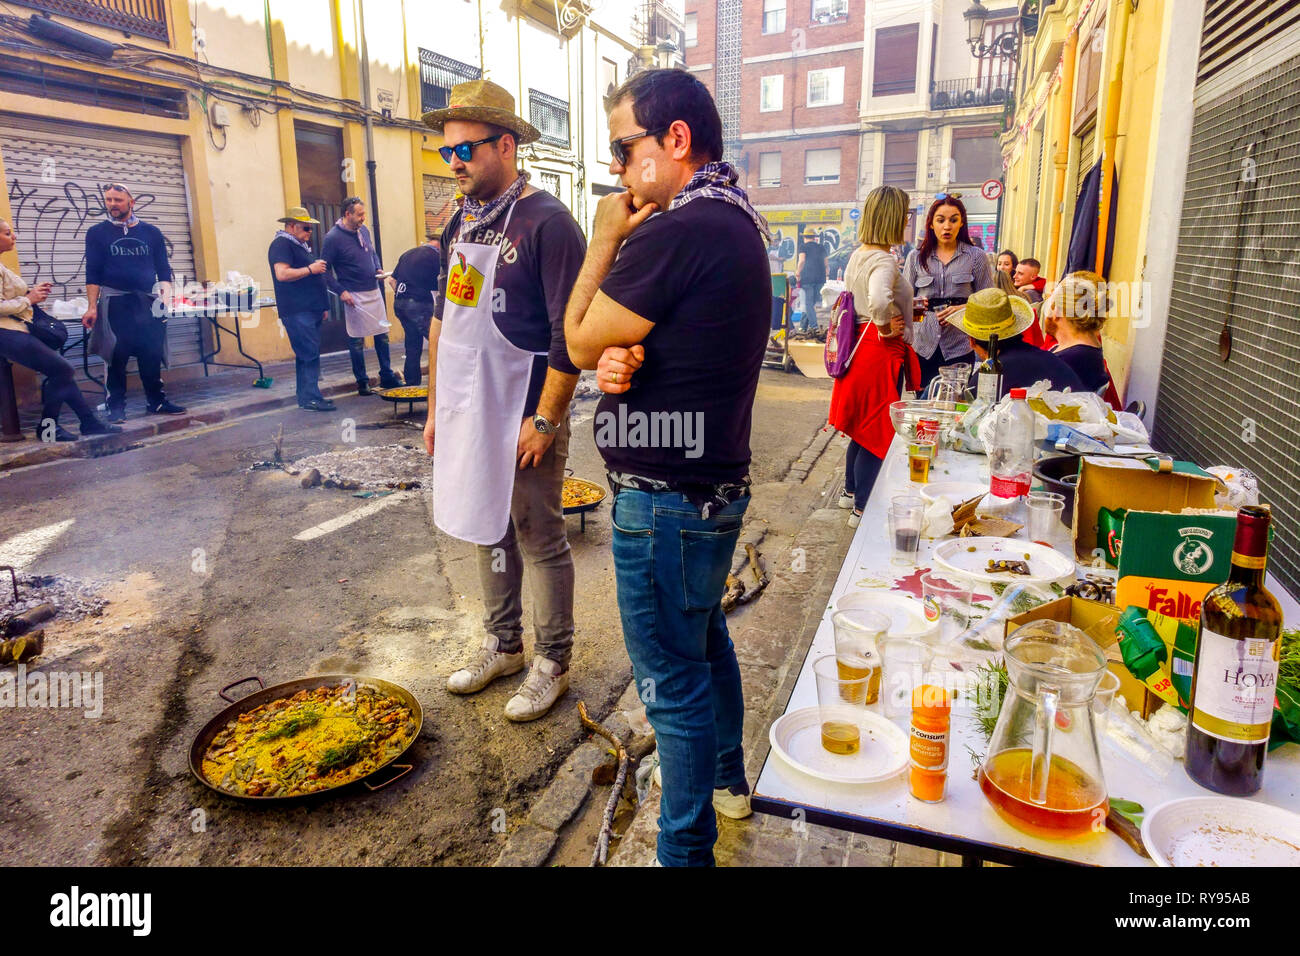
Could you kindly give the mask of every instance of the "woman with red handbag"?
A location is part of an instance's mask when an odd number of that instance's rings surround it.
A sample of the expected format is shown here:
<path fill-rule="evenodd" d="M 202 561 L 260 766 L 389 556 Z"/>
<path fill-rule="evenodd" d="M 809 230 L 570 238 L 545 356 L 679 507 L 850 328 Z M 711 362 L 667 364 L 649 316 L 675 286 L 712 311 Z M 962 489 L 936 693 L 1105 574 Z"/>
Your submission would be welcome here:
<path fill-rule="evenodd" d="M 900 272 L 890 248 L 902 242 L 910 201 L 905 191 L 884 185 L 870 192 L 863 207 L 858 238 L 862 244 L 852 253 L 845 270 L 845 290 L 853 294 L 857 333 L 849 369 L 833 383 L 828 424 L 852 439 L 846 457 L 844 490 L 839 500 L 840 507 L 854 509 L 848 523 L 856 528 L 894 434 L 889 414 L 890 403 L 899 400 L 902 387 L 918 388 L 921 367 L 911 345 L 912 289 Z"/>

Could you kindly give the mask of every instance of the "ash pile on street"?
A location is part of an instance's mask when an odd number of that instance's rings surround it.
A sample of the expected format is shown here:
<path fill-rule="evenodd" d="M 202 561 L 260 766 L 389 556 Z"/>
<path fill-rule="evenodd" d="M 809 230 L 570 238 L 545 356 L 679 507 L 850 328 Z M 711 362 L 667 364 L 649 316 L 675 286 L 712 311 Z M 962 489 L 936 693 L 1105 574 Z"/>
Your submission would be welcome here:
<path fill-rule="evenodd" d="M 0 575 L 0 618 L 16 617 L 40 605 L 49 604 L 56 608 L 59 620 L 66 622 L 78 621 L 88 617 L 101 617 L 108 602 L 98 594 L 102 585 L 60 575 L 33 575 L 19 574 L 17 578 L 19 593 L 18 602 L 8 603 L 12 595 L 11 583 L 7 572 Z"/>
<path fill-rule="evenodd" d="M 397 443 L 383 446 L 360 446 L 341 451 L 323 453 L 299 459 L 286 468 L 289 474 L 302 476 L 304 488 L 318 484 L 352 490 L 408 489 L 418 488 L 431 482 L 431 460 L 422 445 Z"/>

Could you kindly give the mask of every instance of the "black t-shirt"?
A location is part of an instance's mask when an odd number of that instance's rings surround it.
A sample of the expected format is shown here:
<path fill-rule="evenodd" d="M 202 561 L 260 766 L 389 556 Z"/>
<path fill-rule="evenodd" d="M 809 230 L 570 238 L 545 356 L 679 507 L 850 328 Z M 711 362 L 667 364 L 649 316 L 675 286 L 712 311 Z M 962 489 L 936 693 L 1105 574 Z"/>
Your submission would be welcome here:
<path fill-rule="evenodd" d="M 826 278 L 826 255 L 825 248 L 820 239 L 812 239 L 804 242 L 800 247 L 800 251 L 805 257 L 804 264 L 799 277 L 802 282 L 824 282 Z"/>
<path fill-rule="evenodd" d="M 1103 391 L 1109 383 L 1110 379 L 1105 363 L 1102 348 L 1080 344 L 1065 348 L 1058 349 L 1053 353 L 1073 369 L 1087 390 L 1097 392 Z"/>
<path fill-rule="evenodd" d="M 578 374 L 568 355 L 563 326 L 565 308 L 585 256 L 585 238 L 569 211 L 553 194 L 540 190 L 517 201 L 502 242 L 498 232 L 490 230 L 475 242 L 501 242 L 493 296 L 493 317 L 499 330 L 516 347 L 545 354 L 535 356 L 524 415 L 535 414 L 548 366 L 566 374 Z M 460 223 L 459 211 L 444 229 L 441 240 L 442 248 L 448 251 L 439 274 L 436 316 L 440 321 L 445 307 L 447 274 L 455 253 L 454 242 Z M 494 226 L 504 222 L 505 212 Z"/>
<path fill-rule="evenodd" d="M 275 263 L 286 263 L 292 270 L 308 267 L 317 257 L 297 243 L 283 236 L 277 236 L 270 244 L 268 259 L 271 265 L 277 310 L 280 315 L 289 315 L 301 313 L 323 313 L 329 309 L 326 274 L 308 275 L 293 281 L 283 282 L 274 278 Z"/>
<path fill-rule="evenodd" d="M 746 211 L 720 200 L 701 198 L 647 220 L 627 239 L 600 290 L 616 302 L 655 325 L 643 341 L 646 360 L 623 395 L 603 395 L 594 420 L 597 444 L 610 470 L 678 483 L 711 483 L 740 480 L 748 474 L 753 400 L 770 325 L 771 291 L 766 246 Z"/>
<path fill-rule="evenodd" d="M 1013 388 L 1027 388 L 1042 380 L 1048 380 L 1055 391 L 1069 389 L 1075 392 L 1081 392 L 1086 390 L 1075 371 L 1057 355 L 1024 341 L 1022 337 L 1018 335 L 999 343 L 999 359 L 1003 372 L 1001 396 L 1006 394 Z M 978 370 L 971 375 L 970 386 L 977 389 Z"/>
<path fill-rule="evenodd" d="M 441 257 L 436 249 L 428 245 L 422 245 L 406 251 L 399 259 L 392 273 L 397 285 L 395 299 L 408 299 L 432 308 L 434 291 L 437 287 L 441 263 Z"/>

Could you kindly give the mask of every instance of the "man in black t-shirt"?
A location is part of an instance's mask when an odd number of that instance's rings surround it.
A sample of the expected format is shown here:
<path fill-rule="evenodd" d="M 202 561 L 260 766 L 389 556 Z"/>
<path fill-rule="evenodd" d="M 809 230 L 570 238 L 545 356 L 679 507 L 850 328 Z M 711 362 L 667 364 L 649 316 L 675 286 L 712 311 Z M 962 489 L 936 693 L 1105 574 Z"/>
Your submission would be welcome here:
<path fill-rule="evenodd" d="M 568 409 L 579 375 L 569 359 L 564 338 L 564 309 L 586 249 L 582 233 L 569 211 L 556 197 L 531 185 L 518 167 L 517 147 L 540 139 L 540 131 L 514 113 L 514 100 L 507 90 L 489 81 L 472 81 L 453 87 L 447 108 L 425 114 L 424 122 L 444 137 L 440 150 L 465 198 L 439 239 L 446 252 L 438 279 L 436 317 L 430 327 L 430 382 L 425 444 L 434 461 L 434 520 L 441 530 L 477 545 L 479 579 L 484 598 L 486 635 L 469 664 L 448 677 L 448 691 L 467 695 L 523 668 L 522 585 L 524 559 L 529 563 L 533 602 L 534 655 L 528 676 L 505 706 L 506 719 L 524 722 L 542 717 L 568 689 L 574 630 L 574 568 L 561 504 L 569 437 Z"/>
<path fill-rule="evenodd" d="M 569 353 L 578 367 L 597 368 L 605 394 L 595 416 L 596 439 L 613 487 L 613 554 L 624 639 L 657 741 L 662 791 L 658 859 L 662 865 L 712 865 L 717 812 L 738 819 L 750 814 L 742 748 L 743 700 L 739 669 L 720 603 L 749 496 L 750 431 L 753 402 L 768 333 L 771 296 L 766 222 L 750 205 L 733 168 L 722 161 L 721 119 L 706 87 L 684 70 L 652 70 L 638 73 L 609 97 L 612 165 L 628 191 L 605 196 L 598 206 L 588 253 L 565 315 Z"/>
<path fill-rule="evenodd" d="M 299 407 L 315 411 L 332 411 L 337 406 L 322 395 L 319 387 L 321 326 L 329 305 L 325 272 L 329 266 L 312 252 L 309 243 L 312 228 L 320 224 L 302 207 L 293 207 L 278 221 L 284 225 L 273 239 L 268 250 L 268 260 L 272 270 L 277 312 L 295 355 L 296 390 Z"/>
<path fill-rule="evenodd" d="M 422 377 L 421 360 L 430 322 L 434 312 L 434 298 L 441 266 L 438 236 L 429 236 L 426 244 L 412 248 L 401 256 L 388 281 L 395 294 L 394 312 L 404 328 L 405 361 L 404 366 L 404 383 L 409 386 L 419 386 Z"/>
<path fill-rule="evenodd" d="M 819 325 L 816 309 L 820 303 L 822 288 L 827 279 L 826 262 L 826 248 L 819 233 L 814 232 L 806 235 L 800 246 L 797 269 L 801 287 L 804 293 L 804 315 L 802 329 L 807 330 L 816 329 Z"/>

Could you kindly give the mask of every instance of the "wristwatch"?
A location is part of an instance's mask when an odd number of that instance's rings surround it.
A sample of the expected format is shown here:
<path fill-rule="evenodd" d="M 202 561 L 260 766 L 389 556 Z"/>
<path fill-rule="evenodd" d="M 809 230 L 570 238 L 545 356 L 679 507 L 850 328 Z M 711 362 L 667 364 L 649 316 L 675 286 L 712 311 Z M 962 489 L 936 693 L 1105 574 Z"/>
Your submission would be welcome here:
<path fill-rule="evenodd" d="M 558 430 L 558 426 L 539 414 L 535 414 L 533 418 L 533 423 L 537 431 L 543 434 L 553 434 Z"/>

